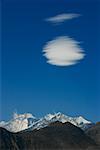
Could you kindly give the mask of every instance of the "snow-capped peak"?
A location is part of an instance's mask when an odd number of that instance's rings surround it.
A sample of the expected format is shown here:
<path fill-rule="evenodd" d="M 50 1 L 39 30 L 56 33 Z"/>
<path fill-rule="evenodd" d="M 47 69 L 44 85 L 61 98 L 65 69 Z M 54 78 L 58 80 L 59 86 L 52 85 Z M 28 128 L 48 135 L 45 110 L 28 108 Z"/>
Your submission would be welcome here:
<path fill-rule="evenodd" d="M 69 122 L 70 122 L 75 125 L 86 124 L 90 124 L 91 122 L 85 119 L 81 116 L 76 117 L 72 117 L 65 115 L 60 112 L 52 114 L 50 114 L 46 115 L 44 118 L 49 121 L 52 120 L 57 121 L 55 120 L 62 122 L 62 123 Z"/>
<path fill-rule="evenodd" d="M 81 116 L 77 117 L 75 117 L 76 121 L 78 124 L 83 124 L 81 123 L 86 124 L 92 123 L 91 122 L 85 119 Z"/>
<path fill-rule="evenodd" d="M 15 112 L 13 115 L 13 119 L 22 119 L 27 118 L 25 119 L 31 118 L 35 119 L 35 117 L 30 113 L 19 114 Z"/>
<path fill-rule="evenodd" d="M 58 113 L 51 114 L 47 114 L 44 118 L 49 121 L 50 120 L 54 118 L 58 118 L 62 115 L 59 111 Z"/>
<path fill-rule="evenodd" d="M 51 120 L 54 116 L 53 114 L 47 114 L 44 118 L 47 120 Z"/>
<path fill-rule="evenodd" d="M 20 114 L 15 113 L 14 112 L 13 117 L 10 121 L 6 122 L 0 122 L 0 126 L 3 127 L 12 132 L 18 132 L 26 129 L 30 127 L 31 124 L 35 121 L 36 121 L 36 119 L 32 114 L 28 113 Z"/>

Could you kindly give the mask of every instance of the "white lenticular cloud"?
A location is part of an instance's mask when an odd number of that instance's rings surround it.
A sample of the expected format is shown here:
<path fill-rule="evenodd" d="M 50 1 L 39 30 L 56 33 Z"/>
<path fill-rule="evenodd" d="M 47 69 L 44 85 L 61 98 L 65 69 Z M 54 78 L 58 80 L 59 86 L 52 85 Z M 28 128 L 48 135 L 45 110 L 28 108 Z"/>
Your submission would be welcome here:
<path fill-rule="evenodd" d="M 46 43 L 46 44 L 43 48 L 43 53 L 45 54 L 43 54 L 47 59 L 47 63 L 58 66 L 67 66 L 74 65 L 79 62 L 79 60 L 83 59 L 85 55 L 84 52 L 77 41 L 73 39 L 66 36 L 60 36 L 62 37 L 58 37 L 55 39 Z"/>
<path fill-rule="evenodd" d="M 54 24 L 59 24 L 64 22 L 68 20 L 70 20 L 76 18 L 80 16 L 80 14 L 70 13 L 63 13 L 65 14 L 60 14 L 53 17 L 48 18 L 45 20 Z"/>

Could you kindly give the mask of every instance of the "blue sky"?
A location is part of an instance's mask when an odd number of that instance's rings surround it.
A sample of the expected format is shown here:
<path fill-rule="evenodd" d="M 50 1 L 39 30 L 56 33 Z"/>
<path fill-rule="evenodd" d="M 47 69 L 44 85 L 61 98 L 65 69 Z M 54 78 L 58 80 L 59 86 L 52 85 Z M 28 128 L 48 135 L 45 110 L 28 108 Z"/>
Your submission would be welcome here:
<path fill-rule="evenodd" d="M 33 0 L 3 0 L 2 5 L 2 57 L 1 55 L 2 61 L 2 74 L 1 83 L 2 87 L 1 106 L 1 111 L 0 120 L 8 120 L 16 109 L 18 113 L 30 112 L 36 116 L 40 117 L 48 113 L 56 112 L 60 111 L 68 115 L 75 116 L 81 115 L 90 120 L 95 121 L 99 121 L 100 112 L 99 108 L 100 102 L 100 69 L 99 71 L 100 63 L 100 59 L 99 28 L 100 24 L 99 17 L 99 13 L 100 0 Z M 79 43 L 80 46 L 84 52 L 85 57 L 78 62 L 73 65 L 62 66 L 49 63 L 47 63 L 47 58 L 43 54 L 44 47 L 59 37 L 70 37 Z M 80 16 L 72 19 L 66 20 L 60 24 L 55 24 L 51 22 L 46 20 L 47 19 L 56 16 L 60 14 L 72 14 L 70 13 L 79 14 Z"/>

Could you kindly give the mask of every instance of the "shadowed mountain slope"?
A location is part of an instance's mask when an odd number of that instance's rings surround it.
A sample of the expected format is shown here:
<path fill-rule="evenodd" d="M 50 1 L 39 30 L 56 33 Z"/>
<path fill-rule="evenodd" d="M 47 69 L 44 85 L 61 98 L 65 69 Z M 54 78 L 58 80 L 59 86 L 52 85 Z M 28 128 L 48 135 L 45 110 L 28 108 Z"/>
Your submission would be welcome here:
<path fill-rule="evenodd" d="M 92 139 L 85 134 L 84 131 L 68 122 L 66 123 L 62 123 L 57 121 L 57 122 L 52 123 L 48 126 L 44 128 L 37 130 L 29 131 L 25 131 L 17 133 L 11 133 L 6 130 L 2 128 L 0 128 L 0 135 L 1 139 L 0 149 L 3 150 L 98 150 L 98 148 L 96 145 L 96 144 L 93 139 Z"/>
<path fill-rule="evenodd" d="M 100 146 L 100 122 L 97 123 L 92 127 L 86 130 L 86 134 L 91 138 Z"/>

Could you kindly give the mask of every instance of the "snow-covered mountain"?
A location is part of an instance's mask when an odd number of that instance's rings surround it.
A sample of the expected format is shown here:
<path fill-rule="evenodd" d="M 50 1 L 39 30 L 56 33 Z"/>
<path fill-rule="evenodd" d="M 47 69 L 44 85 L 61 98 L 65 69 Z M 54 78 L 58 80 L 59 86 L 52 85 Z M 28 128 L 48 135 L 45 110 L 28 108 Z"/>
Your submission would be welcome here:
<path fill-rule="evenodd" d="M 31 130 L 43 128 L 49 125 L 50 123 L 58 121 L 63 123 L 68 122 L 69 122 L 78 127 L 79 127 L 84 130 L 85 129 L 92 125 L 93 123 L 85 119 L 81 116 L 77 117 L 73 117 L 67 116 L 59 112 L 58 113 L 50 114 L 48 114 L 42 118 L 38 119 L 31 114 L 30 113 L 20 114 L 14 113 L 13 118 L 14 119 L 12 119 L 8 122 L 1 121 L 0 123 L 0 127 L 2 127 L 10 131 L 11 132 L 19 132 L 25 130 Z"/>
<path fill-rule="evenodd" d="M 14 113 L 13 118 L 9 121 L 8 122 L 2 121 L 0 123 L 0 127 L 2 127 L 8 130 L 9 131 L 14 132 L 18 132 L 29 128 L 33 123 L 37 121 L 37 120 L 33 115 L 29 113 L 21 114 Z"/>

